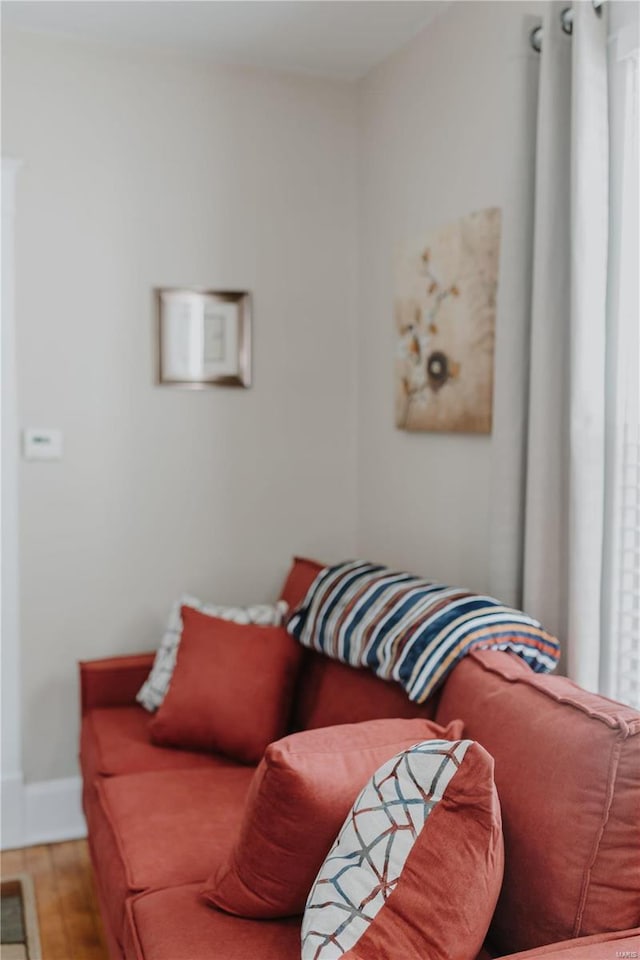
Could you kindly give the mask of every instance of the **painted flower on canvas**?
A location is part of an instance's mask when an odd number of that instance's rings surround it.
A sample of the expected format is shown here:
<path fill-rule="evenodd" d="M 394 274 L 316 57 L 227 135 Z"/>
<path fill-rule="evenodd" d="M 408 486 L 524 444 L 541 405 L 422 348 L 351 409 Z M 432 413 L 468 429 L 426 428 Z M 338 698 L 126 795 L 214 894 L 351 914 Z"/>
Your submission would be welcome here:
<path fill-rule="evenodd" d="M 490 208 L 467 216 L 435 232 L 432 236 L 399 251 L 396 263 L 395 321 L 398 337 L 396 359 L 396 426 L 411 431 L 449 431 L 490 434 L 492 421 L 493 366 L 501 217 L 500 209 Z"/>

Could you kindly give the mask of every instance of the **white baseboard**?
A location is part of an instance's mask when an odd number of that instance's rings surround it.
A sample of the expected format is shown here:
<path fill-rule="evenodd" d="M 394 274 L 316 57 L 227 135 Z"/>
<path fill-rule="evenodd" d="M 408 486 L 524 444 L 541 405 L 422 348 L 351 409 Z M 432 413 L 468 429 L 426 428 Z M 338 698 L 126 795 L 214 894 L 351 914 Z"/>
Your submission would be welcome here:
<path fill-rule="evenodd" d="M 9 849 L 22 846 L 24 838 L 24 789 L 23 780 L 21 775 L 3 777 L 1 785 L 1 814 L 0 843 L 1 849 Z"/>
<path fill-rule="evenodd" d="M 87 835 L 86 826 L 81 804 L 82 778 L 76 777 L 26 784 L 25 789 L 25 846 L 81 838 Z"/>
<path fill-rule="evenodd" d="M 14 792 L 11 809 L 15 810 L 17 801 L 22 816 L 7 822 L 7 831 L 5 836 L 4 809 L 6 800 L 5 789 L 6 780 L 3 784 L 3 820 L 2 849 L 56 842 L 86 837 L 86 826 L 81 805 L 81 777 L 66 778 L 21 785 L 19 802 Z"/>

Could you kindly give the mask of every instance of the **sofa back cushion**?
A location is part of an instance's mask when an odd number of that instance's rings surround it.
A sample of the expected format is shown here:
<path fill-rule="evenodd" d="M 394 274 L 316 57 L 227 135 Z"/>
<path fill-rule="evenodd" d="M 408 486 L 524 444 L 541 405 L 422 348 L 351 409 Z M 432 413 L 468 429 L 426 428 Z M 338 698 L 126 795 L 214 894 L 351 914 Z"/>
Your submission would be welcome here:
<path fill-rule="evenodd" d="M 308 558 L 294 557 L 281 591 L 279 599 L 287 603 L 292 612 L 303 600 L 309 588 L 317 576 L 325 567 L 319 562 Z"/>
<path fill-rule="evenodd" d="M 411 703 L 399 684 L 382 680 L 366 669 L 356 669 L 312 651 L 303 650 L 303 670 L 295 691 L 296 701 L 292 729 L 296 731 L 383 718 L 415 718 L 432 719 L 435 713 L 436 697 L 421 705 Z M 301 602 L 315 578 L 325 567 L 313 559 L 294 557 L 280 594 L 280 599 L 288 603 L 291 611 Z"/>
<path fill-rule="evenodd" d="M 539 676 L 512 655 L 490 651 L 470 654 L 458 665 L 445 684 L 435 718 L 441 725 L 460 716 L 465 723 L 465 735 L 481 743 L 495 759 L 495 779 L 501 801 L 505 847 L 505 871 L 503 887 L 490 932 L 490 940 L 500 955 L 584 935 L 631 928 L 640 923 L 640 714 L 629 708 L 584 691 L 565 678 Z"/>
<path fill-rule="evenodd" d="M 396 682 L 382 680 L 366 669 L 357 669 L 313 651 L 304 651 L 303 666 L 299 682 L 296 688 L 296 702 L 294 714 L 294 729 L 301 730 L 382 718 L 412 718 L 433 719 L 438 695 L 424 704 L 417 704 L 410 701 L 402 687 Z"/>

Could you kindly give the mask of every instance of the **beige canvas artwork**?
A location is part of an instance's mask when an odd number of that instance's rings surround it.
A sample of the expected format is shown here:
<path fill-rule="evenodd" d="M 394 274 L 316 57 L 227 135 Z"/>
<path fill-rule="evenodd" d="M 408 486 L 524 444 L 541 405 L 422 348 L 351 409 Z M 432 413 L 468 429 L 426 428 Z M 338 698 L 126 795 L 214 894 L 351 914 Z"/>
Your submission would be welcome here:
<path fill-rule="evenodd" d="M 396 426 L 409 431 L 448 431 L 490 434 L 492 423 L 493 373 L 497 284 L 498 278 L 501 214 L 498 208 L 490 208 L 469 215 L 435 232 L 424 241 L 399 249 L 396 262 L 395 311 L 397 342 L 395 388 Z"/>

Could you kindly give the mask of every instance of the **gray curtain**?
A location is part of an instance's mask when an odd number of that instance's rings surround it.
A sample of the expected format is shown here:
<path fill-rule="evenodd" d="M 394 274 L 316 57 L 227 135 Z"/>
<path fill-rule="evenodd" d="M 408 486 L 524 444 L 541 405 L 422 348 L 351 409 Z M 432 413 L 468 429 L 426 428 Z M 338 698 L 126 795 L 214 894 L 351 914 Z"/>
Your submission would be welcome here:
<path fill-rule="evenodd" d="M 511 537 L 516 541 L 521 606 L 559 636 L 564 650 L 563 668 L 577 681 L 592 690 L 598 687 L 600 644 L 600 602 L 602 579 L 605 452 L 604 428 L 606 303 L 608 227 L 608 132 L 606 15 L 598 14 L 590 2 L 573 3 L 573 36 L 563 32 L 560 19 L 567 2 L 547 4 L 539 66 L 531 316 L 530 335 L 525 368 L 509 375 L 512 386 L 520 374 L 520 388 L 528 400 L 523 425 L 525 449 L 519 482 L 515 463 L 513 482 L 520 499 L 521 515 L 513 522 Z M 499 535 L 494 544 L 493 589 L 506 579 Z M 503 493 L 496 482 L 493 515 L 499 532 Z M 508 397 L 497 395 L 497 403 L 508 403 Z"/>

